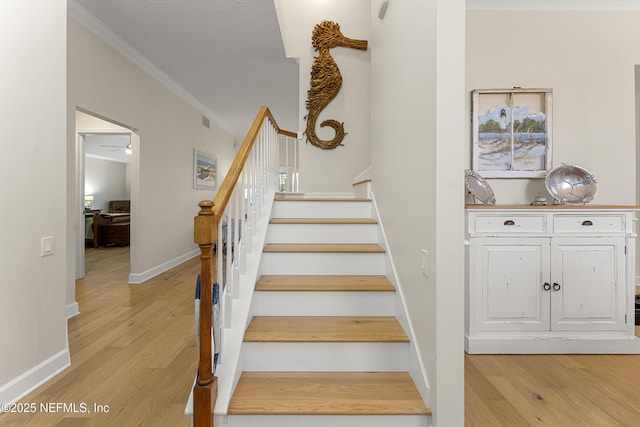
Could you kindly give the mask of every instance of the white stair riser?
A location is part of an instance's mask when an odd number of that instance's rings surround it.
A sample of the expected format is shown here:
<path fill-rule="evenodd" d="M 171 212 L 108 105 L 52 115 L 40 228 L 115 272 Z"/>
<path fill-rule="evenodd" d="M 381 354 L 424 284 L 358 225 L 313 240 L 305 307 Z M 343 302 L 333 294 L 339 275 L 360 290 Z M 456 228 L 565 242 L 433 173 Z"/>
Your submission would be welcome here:
<path fill-rule="evenodd" d="M 272 218 L 367 218 L 371 218 L 372 214 L 371 202 L 326 202 L 300 201 L 288 202 L 278 201 L 274 203 L 272 211 Z"/>
<path fill-rule="evenodd" d="M 259 291 L 254 294 L 252 305 L 252 315 L 259 316 L 395 316 L 395 292 L 348 292 L 282 291 Z"/>
<path fill-rule="evenodd" d="M 267 243 L 377 243 L 377 224 L 358 224 L 354 225 L 344 224 L 270 224 L 267 236 Z"/>
<path fill-rule="evenodd" d="M 243 342 L 242 362 L 244 371 L 358 371 L 362 372 L 377 371 L 406 371 L 408 367 L 408 343 L 370 342 L 341 342 L 337 343 L 329 342 L 312 343 L 306 342 L 301 343 L 281 342 Z"/>
<path fill-rule="evenodd" d="M 298 274 L 317 275 L 385 275 L 385 262 L 383 253 L 263 253 L 261 262 L 260 273 L 264 275 L 289 274 L 294 275 Z"/>
<path fill-rule="evenodd" d="M 388 415 L 384 416 L 360 415 L 318 415 L 314 416 L 294 415 L 273 415 L 269 416 L 261 415 L 233 415 L 228 417 L 227 427 L 337 427 L 427 427 L 429 424 L 429 416 L 403 415 Z"/>

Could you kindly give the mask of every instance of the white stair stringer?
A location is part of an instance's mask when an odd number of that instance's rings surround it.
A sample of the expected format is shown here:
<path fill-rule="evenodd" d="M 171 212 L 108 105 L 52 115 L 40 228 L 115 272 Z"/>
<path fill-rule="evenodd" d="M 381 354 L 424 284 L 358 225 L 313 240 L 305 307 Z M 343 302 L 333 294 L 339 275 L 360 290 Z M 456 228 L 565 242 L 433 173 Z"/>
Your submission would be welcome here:
<path fill-rule="evenodd" d="M 373 201 L 277 201 L 273 203 L 272 218 L 374 218 L 379 224 L 363 223 L 344 224 L 320 223 L 269 224 L 265 244 L 376 243 L 385 249 L 386 253 L 366 253 L 264 252 L 260 260 L 259 275 L 385 275 L 396 288 L 396 292 L 336 291 L 255 291 L 246 325 L 252 316 L 395 316 L 409 337 L 410 342 L 243 342 L 236 378 L 244 371 L 315 371 L 357 371 L 364 372 L 387 371 L 409 372 L 424 401 L 428 402 L 428 387 L 425 371 L 418 355 L 412 328 L 405 312 L 405 306 L 391 259 L 378 212 Z M 223 418 L 225 427 L 321 427 L 329 426 L 336 427 L 425 427 L 430 426 L 430 417 L 426 415 L 379 415 L 359 414 L 339 415 L 256 414 L 252 415 L 229 415 Z"/>
<path fill-rule="evenodd" d="M 407 308 L 405 299 L 392 256 L 386 236 L 382 219 L 378 210 L 374 193 L 370 191 L 369 195 L 372 201 L 372 218 L 378 221 L 379 228 L 378 233 L 379 239 L 378 244 L 385 249 L 385 267 L 386 275 L 396 289 L 395 310 L 397 320 L 402 325 L 410 340 L 409 349 L 409 372 L 420 394 L 425 402 L 430 402 L 430 388 L 425 368 L 419 350 L 415 344 L 416 339 L 413 327 L 410 320 L 407 315 Z"/>

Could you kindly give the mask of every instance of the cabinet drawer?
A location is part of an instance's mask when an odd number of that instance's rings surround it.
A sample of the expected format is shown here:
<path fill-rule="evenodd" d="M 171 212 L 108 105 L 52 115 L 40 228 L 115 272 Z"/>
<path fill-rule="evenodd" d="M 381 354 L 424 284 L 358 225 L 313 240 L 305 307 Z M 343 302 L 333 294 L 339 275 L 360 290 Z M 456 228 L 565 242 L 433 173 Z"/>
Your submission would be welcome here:
<path fill-rule="evenodd" d="M 474 225 L 476 233 L 544 233 L 546 230 L 546 219 L 545 215 L 478 215 L 474 217 Z"/>
<path fill-rule="evenodd" d="M 625 232 L 625 215 L 613 215 L 554 215 L 553 220 L 553 228 L 555 233 L 600 233 Z"/>

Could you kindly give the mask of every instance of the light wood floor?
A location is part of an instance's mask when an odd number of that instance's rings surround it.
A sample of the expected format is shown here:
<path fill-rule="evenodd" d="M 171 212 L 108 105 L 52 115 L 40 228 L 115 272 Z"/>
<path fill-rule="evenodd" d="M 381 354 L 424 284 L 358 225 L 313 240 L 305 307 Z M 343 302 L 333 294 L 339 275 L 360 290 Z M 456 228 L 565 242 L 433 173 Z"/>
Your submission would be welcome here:
<path fill-rule="evenodd" d="M 609 427 L 620 426 L 636 427 L 640 425 L 640 355 L 491 355 L 467 355 L 465 361 L 465 416 L 466 426 L 490 427 L 505 426 L 552 426 L 556 427 L 593 426 Z"/>
<path fill-rule="evenodd" d="M 600 427 L 640 427 L 640 355 L 465 355 L 465 427 L 538 426 L 569 427 L 583 426 Z M 640 337 L 640 326 L 635 326 L 636 336 Z"/>
<path fill-rule="evenodd" d="M 194 283 L 199 263 L 194 259 L 141 285 L 127 285 L 129 247 L 87 249 L 87 277 L 77 282 L 77 298 L 82 313 L 69 321 L 69 337 L 72 366 L 23 399 L 22 403 L 86 403 L 92 411 L 93 404 L 108 405 L 109 413 L 66 413 L 0 414 L 0 426 L 189 426 L 191 421 L 182 415 L 196 370 L 196 353 L 193 308 Z M 640 425 L 640 356 L 578 355 L 465 355 L 465 418 L 467 427 L 532 426 L 572 427 L 585 425 L 607 427 Z"/>
<path fill-rule="evenodd" d="M 86 403 L 93 412 L 93 404 L 108 405 L 109 413 L 68 413 L 0 414 L 0 426 L 177 426 L 190 426 L 190 420 L 183 413 L 197 368 L 197 353 L 195 345 L 194 294 L 199 262 L 195 259 L 139 285 L 128 285 L 129 263 L 129 248 L 110 247 L 86 250 L 86 277 L 76 283 L 77 297 L 81 313 L 67 322 L 72 366 L 23 399 L 24 403 Z"/>

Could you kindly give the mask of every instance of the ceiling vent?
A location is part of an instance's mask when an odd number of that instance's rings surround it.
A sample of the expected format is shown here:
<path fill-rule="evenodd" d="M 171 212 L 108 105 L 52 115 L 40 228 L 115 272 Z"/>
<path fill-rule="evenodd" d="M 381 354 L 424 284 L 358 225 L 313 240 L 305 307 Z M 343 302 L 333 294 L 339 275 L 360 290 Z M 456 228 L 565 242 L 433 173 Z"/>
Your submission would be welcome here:
<path fill-rule="evenodd" d="M 207 117 L 203 115 L 202 118 L 202 123 L 206 128 L 210 128 L 210 121 Z"/>

